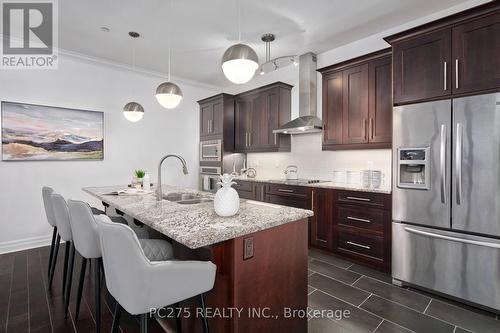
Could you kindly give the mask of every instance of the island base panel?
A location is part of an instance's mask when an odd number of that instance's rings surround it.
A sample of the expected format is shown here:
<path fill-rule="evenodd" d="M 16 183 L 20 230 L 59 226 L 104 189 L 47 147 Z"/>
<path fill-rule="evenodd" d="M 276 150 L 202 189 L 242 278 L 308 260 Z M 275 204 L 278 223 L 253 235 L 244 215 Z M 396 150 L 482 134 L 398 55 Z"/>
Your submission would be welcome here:
<path fill-rule="evenodd" d="M 227 241 L 209 247 L 193 250 L 174 242 L 174 253 L 177 258 L 183 260 L 210 260 L 218 266 L 214 289 L 205 294 L 206 307 L 209 314 L 209 323 L 211 332 L 232 332 L 236 333 L 253 332 L 307 332 L 307 296 L 308 220 L 304 219 Z M 201 320 L 196 314 L 197 300 L 193 299 L 181 303 L 181 307 L 190 307 L 191 317 L 182 319 L 182 332 L 202 332 Z"/>

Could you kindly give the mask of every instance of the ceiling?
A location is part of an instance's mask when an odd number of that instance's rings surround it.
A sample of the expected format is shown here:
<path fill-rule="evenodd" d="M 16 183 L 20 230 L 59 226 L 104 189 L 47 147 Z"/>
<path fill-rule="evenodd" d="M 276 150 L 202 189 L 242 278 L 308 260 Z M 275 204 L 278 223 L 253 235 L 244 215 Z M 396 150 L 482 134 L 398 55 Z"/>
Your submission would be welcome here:
<path fill-rule="evenodd" d="M 168 0 L 59 0 L 59 47 L 66 50 L 125 64 L 131 64 L 133 44 L 136 49 L 136 66 L 155 72 L 167 72 L 167 46 L 168 26 L 172 27 L 172 75 L 223 88 L 231 83 L 224 78 L 219 62 L 225 49 L 238 40 L 237 0 L 172 0 L 172 14 L 168 13 L 169 4 Z M 240 0 L 242 41 L 254 47 L 262 62 L 265 57 L 265 47 L 259 36 L 269 31 L 276 35 L 276 41 L 272 43 L 271 52 L 272 57 L 290 54 L 300 54 L 310 51 L 320 53 L 460 3 L 465 0 L 359 0 L 355 1 L 337 0 Z M 141 33 L 141 39 L 132 40 L 128 35 L 129 30 Z M 109 28 L 109 32 L 100 31 L 101 26 Z"/>

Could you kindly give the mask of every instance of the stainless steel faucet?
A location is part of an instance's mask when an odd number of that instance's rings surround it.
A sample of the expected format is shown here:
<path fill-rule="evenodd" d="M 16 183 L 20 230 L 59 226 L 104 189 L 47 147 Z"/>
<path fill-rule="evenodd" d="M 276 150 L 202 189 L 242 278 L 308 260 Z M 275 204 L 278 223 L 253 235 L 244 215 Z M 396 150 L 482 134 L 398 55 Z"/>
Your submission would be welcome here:
<path fill-rule="evenodd" d="M 186 162 L 184 158 L 178 155 L 174 155 L 170 154 L 161 158 L 161 159 L 158 166 L 158 181 L 156 191 L 157 201 L 161 201 L 163 197 L 162 192 L 161 170 L 162 164 L 166 159 L 170 157 L 174 157 L 180 160 L 182 164 L 183 170 L 183 172 L 186 176 L 188 173 L 188 171 Z"/>

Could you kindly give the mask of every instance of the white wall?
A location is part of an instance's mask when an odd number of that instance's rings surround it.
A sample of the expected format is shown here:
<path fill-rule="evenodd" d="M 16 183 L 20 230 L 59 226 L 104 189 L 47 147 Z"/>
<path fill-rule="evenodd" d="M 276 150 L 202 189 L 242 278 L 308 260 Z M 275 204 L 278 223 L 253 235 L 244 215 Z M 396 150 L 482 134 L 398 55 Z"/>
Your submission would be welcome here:
<path fill-rule="evenodd" d="M 3 70 L 0 74 L 0 100 L 100 111 L 105 112 L 104 161 L 34 161 L 14 162 L 0 161 L 0 252 L 18 249 L 47 243 L 51 233 L 45 217 L 42 204 L 41 187 L 45 185 L 52 187 L 66 197 L 78 198 L 100 204 L 81 191 L 81 187 L 117 184 L 126 184 L 131 178 L 132 169 L 142 168 L 150 171 L 152 179 L 156 181 L 156 168 L 160 157 L 167 153 L 177 153 L 185 157 L 190 173 L 184 176 L 177 160 L 165 161 L 163 182 L 193 188 L 198 186 L 198 169 L 199 109 L 196 101 L 216 93 L 214 89 L 180 82 L 185 97 L 177 109 L 167 110 L 160 107 L 153 96 L 157 85 L 164 80 L 160 77 L 132 71 L 120 67 L 60 54 L 59 70 Z M 130 123 L 123 117 L 121 109 L 129 101 L 139 101 L 145 108 L 145 117 L 139 123 Z"/>
<path fill-rule="evenodd" d="M 259 176 L 266 178 L 283 177 L 283 169 L 289 164 L 295 164 L 299 166 L 299 172 L 301 177 L 316 177 L 329 180 L 333 177 L 333 170 L 364 170 L 370 165 L 375 169 L 382 170 L 386 179 L 385 187 L 390 188 L 391 168 L 391 154 L 389 149 L 378 150 L 328 151 L 321 151 L 321 134 L 292 136 L 292 153 L 272 153 L 248 154 L 248 165 L 256 167 Z M 472 0 L 433 14 L 390 29 L 317 55 L 317 67 L 321 68 L 386 48 L 391 46 L 384 41 L 383 37 L 465 10 L 489 1 Z M 292 119 L 298 116 L 298 67 L 289 66 L 261 76 L 257 74 L 250 82 L 242 85 L 232 85 L 225 88 L 225 92 L 235 94 L 278 81 L 288 83 L 294 86 L 292 90 Z M 317 116 L 322 118 L 322 87 L 321 74 L 317 75 Z"/>

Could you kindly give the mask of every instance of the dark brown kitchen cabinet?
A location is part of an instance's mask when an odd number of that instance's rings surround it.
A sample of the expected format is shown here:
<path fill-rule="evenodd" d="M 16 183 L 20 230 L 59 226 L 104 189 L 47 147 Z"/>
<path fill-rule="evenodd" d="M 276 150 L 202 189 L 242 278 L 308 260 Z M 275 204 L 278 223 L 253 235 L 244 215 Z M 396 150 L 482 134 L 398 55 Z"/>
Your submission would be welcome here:
<path fill-rule="evenodd" d="M 341 71 L 323 74 L 323 81 L 322 91 L 323 101 L 323 145 L 335 145 L 342 144 L 342 129 L 343 107 L 343 72 Z"/>
<path fill-rule="evenodd" d="M 452 32 L 453 57 L 455 74 L 453 86 L 454 93 L 467 93 L 476 91 L 494 89 L 500 87 L 500 12 L 453 27 Z"/>
<path fill-rule="evenodd" d="M 373 53 L 319 70 L 323 76 L 323 150 L 383 148 L 390 148 L 392 139 L 392 74 L 391 58 L 389 49 Z"/>
<path fill-rule="evenodd" d="M 296 186 L 280 184 L 267 183 L 265 187 L 265 197 L 264 201 L 270 203 L 293 207 L 298 208 L 306 209 L 310 209 L 309 201 L 310 191 L 309 187 Z"/>
<path fill-rule="evenodd" d="M 352 261 L 386 272 L 390 272 L 391 247 L 391 195 L 382 193 L 354 191 L 308 186 L 301 186 L 263 182 L 252 180 L 236 180 L 234 187 L 242 199 L 262 201 L 280 205 L 312 210 L 314 214 L 309 220 L 309 246 L 325 250 Z"/>
<path fill-rule="evenodd" d="M 391 56 L 386 56 L 369 63 L 369 117 L 368 130 L 370 143 L 392 143 L 392 110 L 393 106 L 391 93 L 392 87 L 392 65 Z"/>
<path fill-rule="evenodd" d="M 255 200 L 254 182 L 250 181 L 238 180 L 239 179 L 235 180 L 235 182 L 237 184 L 233 184 L 233 188 L 238 192 L 240 198 L 243 199 L 251 200 Z"/>
<path fill-rule="evenodd" d="M 368 63 L 363 65 L 354 67 L 347 69 L 343 72 L 343 133 L 342 144 L 349 144 L 368 143 L 367 133 L 368 111 L 368 97 L 369 93 L 368 78 Z"/>
<path fill-rule="evenodd" d="M 330 250 L 333 250 L 333 206 L 334 190 L 328 189 L 313 188 L 311 191 L 311 207 L 310 209 L 314 211 L 314 216 L 310 218 L 310 242 L 313 246 Z"/>
<path fill-rule="evenodd" d="M 333 208 L 333 251 L 338 254 L 346 257 L 351 260 L 356 261 L 380 270 L 390 272 L 391 248 L 391 195 L 378 193 L 339 190 L 335 192 Z"/>
<path fill-rule="evenodd" d="M 291 86 L 280 82 L 273 84 L 243 93 L 236 96 L 235 107 L 235 150 L 238 152 L 259 152 L 290 151 L 290 136 L 281 134 L 274 134 L 272 131 L 290 120 L 291 114 Z"/>
<path fill-rule="evenodd" d="M 457 97 L 486 92 L 496 91 L 500 89 L 500 2 L 491 2 L 444 18 L 385 38 L 393 47 L 393 71 L 394 105 Z"/>
<path fill-rule="evenodd" d="M 451 95 L 451 29 L 445 29 L 414 38 L 394 45 L 393 50 L 394 90 L 394 104 L 401 104 L 431 98 L 443 97 Z"/>
<path fill-rule="evenodd" d="M 234 96 L 226 94 L 220 94 L 198 101 L 200 108 L 200 137 L 202 140 L 207 139 L 220 138 L 224 137 L 225 150 L 230 151 L 234 148 Z"/>

